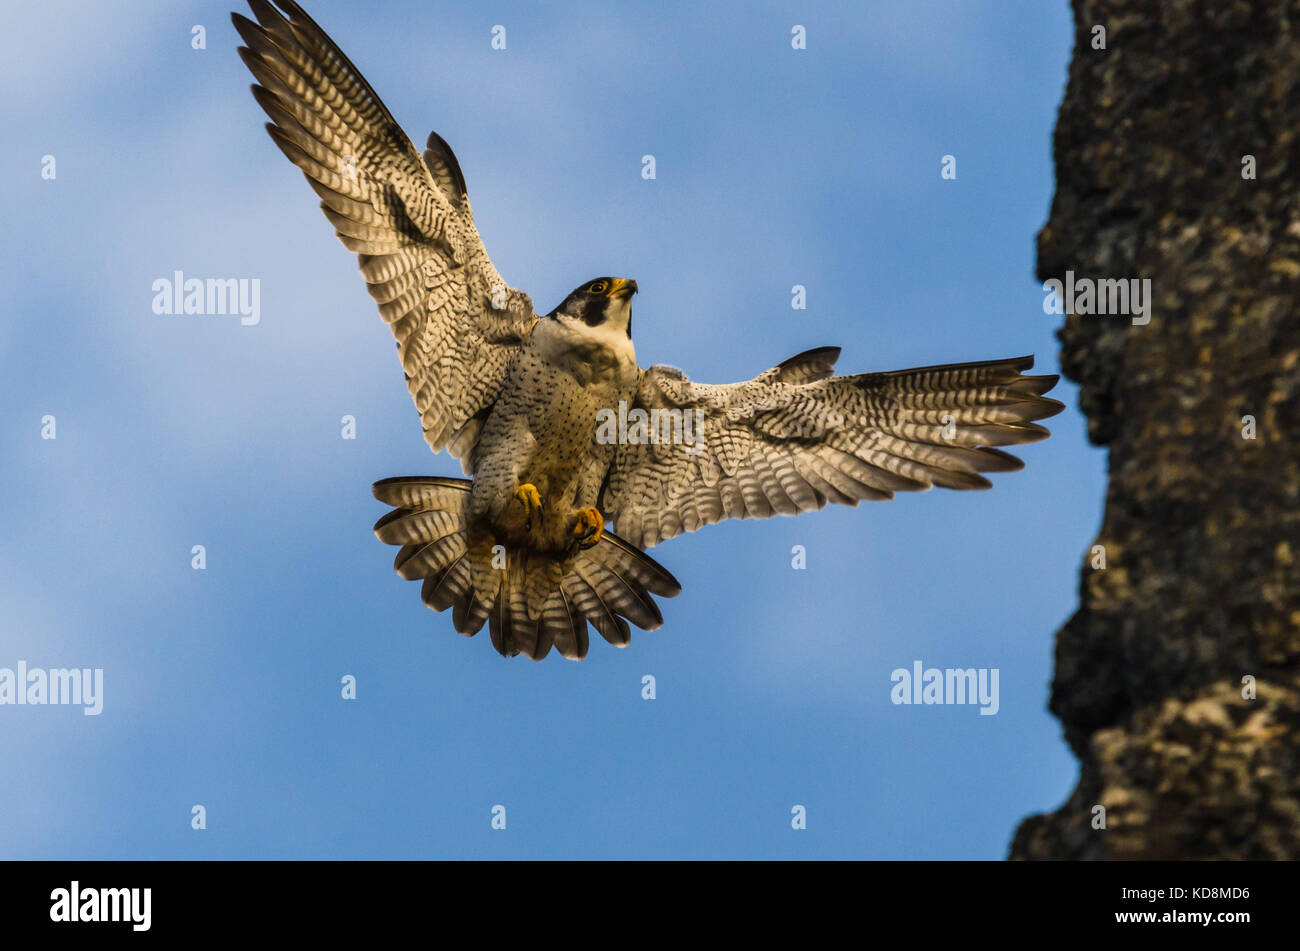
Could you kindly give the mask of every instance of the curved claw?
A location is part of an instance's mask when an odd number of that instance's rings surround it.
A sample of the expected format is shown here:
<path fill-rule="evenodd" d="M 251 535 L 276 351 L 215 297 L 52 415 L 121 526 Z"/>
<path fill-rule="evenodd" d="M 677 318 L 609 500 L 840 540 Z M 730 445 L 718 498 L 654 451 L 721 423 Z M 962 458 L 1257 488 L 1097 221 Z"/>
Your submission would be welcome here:
<path fill-rule="evenodd" d="M 573 528 L 573 535 L 577 537 L 579 542 L 579 549 L 586 550 L 595 546 L 600 540 L 604 533 L 604 517 L 596 507 L 591 506 L 578 510 L 577 519 Z"/>
<path fill-rule="evenodd" d="M 543 506 L 537 489 L 532 483 L 524 483 L 515 490 L 514 497 L 522 503 L 527 514 L 525 530 L 531 530 L 534 514 L 538 515 L 540 521 Z"/>

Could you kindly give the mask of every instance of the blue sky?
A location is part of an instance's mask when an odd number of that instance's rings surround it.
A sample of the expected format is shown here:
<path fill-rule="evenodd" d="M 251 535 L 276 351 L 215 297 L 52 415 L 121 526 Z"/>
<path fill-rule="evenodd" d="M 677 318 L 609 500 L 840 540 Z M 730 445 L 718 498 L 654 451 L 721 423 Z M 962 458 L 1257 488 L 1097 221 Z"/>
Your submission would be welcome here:
<path fill-rule="evenodd" d="M 0 667 L 103 667 L 104 710 L 95 718 L 69 707 L 0 705 L 0 858 L 838 857 L 1002 858 L 1021 816 L 1060 804 L 1077 772 L 1047 707 L 1054 632 L 1073 610 L 1079 567 L 1099 521 L 1106 457 L 1086 443 L 1071 383 L 1051 394 L 1069 403 L 1048 440 L 1019 452 L 1028 466 L 983 493 L 929 492 L 791 519 L 721 524 L 653 550 L 685 588 L 662 606 L 666 625 L 619 651 L 596 639 L 586 662 L 506 660 L 425 608 L 369 528 L 385 510 L 368 489 L 382 476 L 459 473 L 454 459 L 429 456 L 387 332 L 306 183 L 265 136 L 225 3 L 53 3 L 14 7 L 0 45 L 8 146 L 1 155 L 10 221 L 1 340 L 6 531 L 0 539 Z M 634 330 L 640 363 L 668 362 L 705 381 L 742 380 L 809 346 L 841 345 L 843 373 L 1034 354 L 1041 372 L 1056 372 L 1056 341 L 1033 272 L 1034 237 L 1051 204 L 1050 140 L 1072 33 L 1064 1 L 605 5 L 314 0 L 307 8 L 363 71 L 417 144 L 436 128 L 459 154 L 485 242 L 502 274 L 547 311 L 583 279 L 609 273 L 638 279 Z M 151 283 L 178 269 L 190 276 L 261 279 L 261 322 L 153 314 Z M 892 705 L 890 672 L 912 665 L 998 668 L 1001 708 Z M 791 285 L 807 286 L 807 311 L 790 309 Z M 957 157 L 957 180 L 940 179 L 942 155 Z M 792 25 L 807 27 L 807 50 L 791 50 Z M 493 25 L 507 27 L 507 50 L 490 49 Z M 358 699 L 339 697 L 344 674 L 357 677 Z M 340 439 L 341 416 L 357 418 L 357 439 Z M 642 155 L 656 155 L 657 179 L 641 179 Z M 807 807 L 807 829 L 791 829 L 793 805 Z M 807 570 L 791 569 L 792 546 L 806 547 Z M 207 50 L 191 49 L 193 25 L 205 25 Z M 656 677 L 657 699 L 641 699 L 643 675 Z M 191 829 L 193 805 L 206 807 L 207 829 Z M 207 569 L 190 568 L 196 544 L 206 546 Z M 506 806 L 507 829 L 490 828 L 496 804 Z M 57 439 L 40 438 L 44 416 L 56 417 Z M 56 179 L 41 178 L 42 156 L 56 157 Z"/>

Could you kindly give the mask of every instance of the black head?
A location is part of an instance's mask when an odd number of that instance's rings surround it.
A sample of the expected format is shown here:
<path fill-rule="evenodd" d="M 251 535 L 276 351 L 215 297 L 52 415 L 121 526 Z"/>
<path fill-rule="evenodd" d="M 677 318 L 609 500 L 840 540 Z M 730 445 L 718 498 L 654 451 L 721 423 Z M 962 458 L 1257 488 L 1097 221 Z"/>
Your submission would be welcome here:
<path fill-rule="evenodd" d="M 571 292 L 561 304 L 547 316 L 554 318 L 565 317 L 582 321 L 587 327 L 597 327 L 609 324 L 626 327 L 627 334 L 630 338 L 630 299 L 638 290 L 636 280 L 610 277 L 599 277 L 586 282 Z"/>

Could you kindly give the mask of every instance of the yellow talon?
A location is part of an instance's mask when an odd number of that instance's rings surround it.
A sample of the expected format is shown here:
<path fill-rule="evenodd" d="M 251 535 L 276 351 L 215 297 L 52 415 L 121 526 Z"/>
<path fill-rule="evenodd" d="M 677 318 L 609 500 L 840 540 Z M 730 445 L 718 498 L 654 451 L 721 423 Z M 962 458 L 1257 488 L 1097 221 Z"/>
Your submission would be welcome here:
<path fill-rule="evenodd" d="M 519 486 L 514 493 L 514 497 L 523 504 L 527 513 L 526 529 L 530 530 L 534 514 L 540 514 L 543 507 L 538 489 L 531 483 L 526 483 Z"/>
<path fill-rule="evenodd" d="M 576 522 L 573 529 L 573 534 L 579 538 L 579 547 L 585 550 L 591 548 L 599 542 L 604 532 L 604 516 L 593 505 L 585 508 L 578 510 Z"/>

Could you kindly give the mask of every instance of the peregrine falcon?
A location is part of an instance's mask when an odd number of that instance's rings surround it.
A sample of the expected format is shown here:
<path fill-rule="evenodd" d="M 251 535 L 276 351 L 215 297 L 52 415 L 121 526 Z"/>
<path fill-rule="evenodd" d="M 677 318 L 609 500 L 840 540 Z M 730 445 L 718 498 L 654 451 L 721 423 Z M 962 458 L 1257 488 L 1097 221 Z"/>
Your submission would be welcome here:
<path fill-rule="evenodd" d="M 505 284 L 487 254 L 475 226 L 460 163 L 437 133 L 419 153 L 360 72 L 293 0 L 248 0 L 258 23 L 233 13 L 233 23 L 246 44 L 237 51 L 258 82 L 251 87 L 275 144 L 303 172 L 343 245 L 357 254 L 367 288 L 392 332 L 428 446 L 458 458 L 469 478 L 405 477 L 384 479 L 372 486 L 375 497 L 393 508 L 373 528 L 380 541 L 399 547 L 394 568 L 403 579 L 422 579 L 422 601 L 437 612 L 451 609 L 454 629 L 471 637 L 486 624 L 498 652 L 541 660 L 553 648 L 578 661 L 588 652 L 588 623 L 615 647 L 630 643 L 629 622 L 649 631 L 663 624 L 654 596 L 675 597 L 681 585 L 643 550 L 721 520 L 793 515 L 835 504 L 891 499 L 895 491 L 989 488 L 983 473 L 1017 471 L 1023 463 L 995 447 L 1039 441 L 1050 434 L 1034 422 L 1062 411 L 1062 403 L 1044 396 L 1058 377 L 1022 375 L 1034 362 L 1028 357 L 836 376 L 837 347 L 801 352 L 744 383 L 702 385 L 671 366 L 638 367 L 631 336 L 631 301 L 638 283 L 627 278 L 599 277 L 583 282 L 549 313 L 539 317 L 528 295 Z"/>

